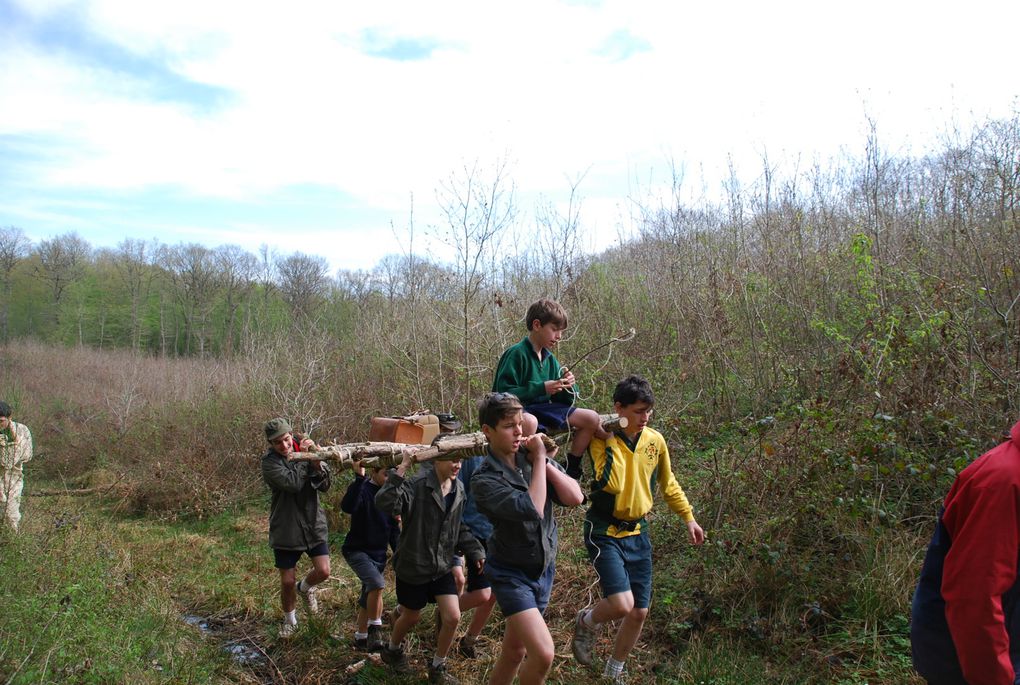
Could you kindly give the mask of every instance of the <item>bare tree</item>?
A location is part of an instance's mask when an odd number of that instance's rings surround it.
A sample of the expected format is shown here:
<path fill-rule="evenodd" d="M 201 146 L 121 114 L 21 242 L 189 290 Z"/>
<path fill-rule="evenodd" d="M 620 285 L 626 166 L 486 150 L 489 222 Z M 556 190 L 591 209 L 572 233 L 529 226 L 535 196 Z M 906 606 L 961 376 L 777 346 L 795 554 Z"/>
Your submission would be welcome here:
<path fill-rule="evenodd" d="M 3 280 L 3 294 L 0 298 L 0 341 L 6 342 L 9 337 L 8 325 L 9 307 L 12 291 L 12 273 L 15 266 L 29 254 L 31 242 L 20 228 L 12 226 L 0 227 L 0 276 Z"/>
<path fill-rule="evenodd" d="M 208 326 L 216 295 L 216 271 L 212 251 L 201 245 L 193 243 L 163 249 L 163 261 L 170 277 L 175 297 L 182 308 L 186 328 L 185 351 L 191 353 L 192 339 L 197 343 L 199 356 L 205 356 L 208 337 Z"/>
<path fill-rule="evenodd" d="M 473 313 L 504 232 L 511 227 L 516 213 L 515 198 L 515 186 L 508 175 L 507 161 L 503 159 L 497 161 L 488 173 L 476 163 L 450 175 L 437 192 L 437 200 L 446 221 L 445 225 L 434 228 L 437 238 L 454 250 L 456 271 L 458 278 L 459 320 L 458 324 L 461 350 L 461 371 L 463 375 L 464 415 L 469 421 L 473 418 L 472 385 L 473 372 L 474 320 Z"/>
<path fill-rule="evenodd" d="M 72 232 L 39 243 L 36 252 L 39 259 L 37 273 L 49 287 L 53 308 L 53 320 L 58 329 L 61 323 L 60 310 L 68 287 L 81 277 L 85 263 L 91 252 L 91 246 L 76 233 Z"/>
<path fill-rule="evenodd" d="M 222 290 L 226 312 L 223 322 L 224 333 L 223 352 L 227 355 L 233 354 L 235 325 L 239 308 L 251 293 L 258 268 L 258 260 L 252 255 L 236 245 L 224 245 L 216 249 L 213 254 L 217 272 L 216 276 Z"/>
<path fill-rule="evenodd" d="M 141 343 L 141 304 L 148 298 L 155 273 L 153 266 L 154 256 L 158 253 L 159 247 L 155 241 L 151 243 L 133 238 L 127 238 L 119 243 L 113 258 L 113 266 L 130 298 L 130 343 L 133 350 L 139 350 Z"/>
<path fill-rule="evenodd" d="M 324 257 L 307 255 L 299 252 L 277 261 L 277 270 L 280 289 L 294 316 L 303 319 L 311 318 L 313 312 L 321 306 L 329 291 L 330 284 L 328 263 Z"/>
<path fill-rule="evenodd" d="M 577 266 L 583 262 L 584 247 L 580 225 L 580 214 L 582 202 L 579 192 L 579 187 L 587 172 L 570 181 L 570 192 L 568 202 L 564 212 L 560 211 L 552 201 L 543 201 L 536 208 L 535 218 L 538 229 L 535 241 L 539 251 L 538 255 L 545 263 L 551 286 L 546 292 L 550 296 L 557 300 L 561 299 L 565 290 L 577 274 Z"/>

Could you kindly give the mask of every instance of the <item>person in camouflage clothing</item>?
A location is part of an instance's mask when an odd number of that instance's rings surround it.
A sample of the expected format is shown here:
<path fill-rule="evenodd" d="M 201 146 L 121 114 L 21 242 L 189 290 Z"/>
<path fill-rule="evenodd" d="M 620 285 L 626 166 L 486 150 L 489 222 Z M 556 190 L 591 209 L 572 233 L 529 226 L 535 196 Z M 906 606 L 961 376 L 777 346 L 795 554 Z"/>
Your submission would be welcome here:
<path fill-rule="evenodd" d="M 31 433 L 26 425 L 13 421 L 11 405 L 0 400 L 0 504 L 3 510 L 3 518 L 14 531 L 18 530 L 21 517 L 20 502 L 23 485 L 23 464 L 32 458 L 33 447 Z"/>

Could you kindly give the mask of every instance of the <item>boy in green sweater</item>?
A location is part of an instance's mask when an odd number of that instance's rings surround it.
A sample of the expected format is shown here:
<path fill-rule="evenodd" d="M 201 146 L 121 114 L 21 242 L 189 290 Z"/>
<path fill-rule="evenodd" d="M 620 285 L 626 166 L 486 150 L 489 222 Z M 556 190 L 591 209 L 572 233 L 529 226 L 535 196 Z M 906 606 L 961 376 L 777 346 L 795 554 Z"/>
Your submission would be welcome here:
<path fill-rule="evenodd" d="M 566 473 L 576 480 L 582 475 L 582 458 L 592 438 L 608 439 L 609 435 L 602 428 L 598 413 L 592 410 L 575 407 L 574 375 L 568 368 L 562 367 L 550 349 L 558 344 L 568 323 L 567 313 L 558 302 L 544 298 L 532 304 L 526 312 L 527 336 L 504 352 L 498 363 L 492 388 L 492 392 L 508 392 L 518 397 L 524 408 L 522 425 L 525 437 L 542 430 L 546 432 L 560 430 L 567 426 L 574 432 L 567 458 Z"/>

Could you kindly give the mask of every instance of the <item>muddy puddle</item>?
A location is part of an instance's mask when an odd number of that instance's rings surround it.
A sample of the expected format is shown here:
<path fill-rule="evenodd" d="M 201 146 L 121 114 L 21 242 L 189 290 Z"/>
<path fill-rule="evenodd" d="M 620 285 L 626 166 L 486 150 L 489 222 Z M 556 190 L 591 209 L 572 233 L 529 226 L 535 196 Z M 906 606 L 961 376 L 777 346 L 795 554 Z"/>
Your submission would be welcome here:
<path fill-rule="evenodd" d="M 230 623 L 220 620 L 192 614 L 184 614 L 180 617 L 187 624 L 196 628 L 205 637 L 216 640 L 221 643 L 221 649 L 231 656 L 236 663 L 247 668 L 257 669 L 266 665 L 267 658 L 264 652 L 247 637 L 235 638 L 230 635 Z"/>

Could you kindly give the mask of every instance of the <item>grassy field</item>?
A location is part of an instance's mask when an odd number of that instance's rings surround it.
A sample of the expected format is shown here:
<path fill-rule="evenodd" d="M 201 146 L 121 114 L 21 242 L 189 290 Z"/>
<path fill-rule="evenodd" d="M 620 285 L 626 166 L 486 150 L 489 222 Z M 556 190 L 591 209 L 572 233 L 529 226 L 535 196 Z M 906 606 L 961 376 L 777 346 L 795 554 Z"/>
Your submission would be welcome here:
<path fill-rule="evenodd" d="M 420 675 L 400 680 L 350 647 L 357 582 L 338 554 L 343 532 L 332 534 L 333 573 L 322 594 L 323 611 L 312 619 L 301 615 L 302 630 L 287 644 L 275 638 L 279 618 L 277 577 L 266 540 L 266 500 L 258 496 L 240 507 L 203 520 L 178 521 L 128 514 L 116 496 L 26 496 L 22 534 L 3 536 L 0 574 L 4 579 L 5 610 L 0 621 L 0 675 L 9 683 L 419 683 L 424 677 L 432 623 L 427 614 L 407 645 Z M 670 513 L 657 510 L 652 532 L 656 545 L 656 600 L 646 633 L 628 667 L 631 681 L 714 685 L 758 683 L 911 683 L 905 622 L 870 626 L 849 619 L 839 631 L 828 625 L 822 635 L 805 628 L 803 636 L 776 636 L 770 621 L 748 622 L 742 608 L 702 594 L 723 550 L 711 543 L 699 550 L 677 541 L 683 529 Z M 570 620 L 577 609 L 598 596 L 580 541 L 581 510 L 560 512 L 562 542 L 556 584 L 548 616 L 558 647 L 551 682 L 591 683 L 597 674 L 578 666 L 569 655 Z M 485 682 L 503 629 L 497 612 L 482 638 L 483 654 L 474 662 L 453 656 L 450 670 L 466 684 Z M 598 647 L 601 656 L 610 649 L 607 632 Z M 31 483 L 28 493 L 53 484 Z M 387 593 L 387 608 L 395 602 L 391 591 Z"/>
<path fill-rule="evenodd" d="M 258 456 L 265 447 L 259 426 L 275 407 L 232 363 L 141 358 L 120 352 L 10 345 L 0 357 L 0 386 L 33 432 L 37 452 L 26 468 L 23 531 L 15 537 L 0 531 L 0 573 L 4 612 L 0 612 L 0 683 L 391 683 L 400 681 L 350 648 L 358 584 L 339 554 L 347 521 L 337 507 L 351 474 L 341 474 L 326 499 L 334 571 L 323 592 L 323 611 L 286 644 L 275 638 L 280 616 L 277 575 L 267 543 L 268 493 L 259 476 Z M 686 542 L 682 523 L 660 503 L 652 513 L 654 592 L 651 616 L 628 668 L 631 682 L 721 685 L 773 684 L 914 685 L 907 642 L 910 597 L 938 505 L 954 471 L 995 442 L 995 436 L 969 431 L 949 413 L 892 419 L 842 402 L 807 400 L 780 407 L 770 415 L 715 423 L 664 403 L 654 421 L 669 442 L 673 467 L 709 538 L 697 549 Z M 568 685 L 591 683 L 598 673 L 576 666 L 569 649 L 572 617 L 598 594 L 581 540 L 582 509 L 558 511 L 561 530 L 556 582 L 547 616 L 558 650 L 551 681 Z M 498 611 L 482 638 L 482 656 L 471 662 L 454 656 L 449 669 L 467 685 L 485 682 L 503 633 Z M 421 682 L 430 650 L 432 619 L 428 614 L 407 645 L 419 675 L 404 682 Z M 361 422 L 351 422 L 333 434 L 362 436 Z M 595 652 L 600 661 L 610 649 L 608 629 Z M 60 494 L 65 488 L 87 490 L 82 496 Z"/>

